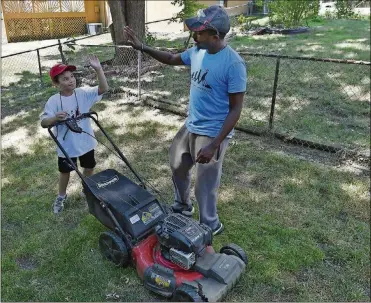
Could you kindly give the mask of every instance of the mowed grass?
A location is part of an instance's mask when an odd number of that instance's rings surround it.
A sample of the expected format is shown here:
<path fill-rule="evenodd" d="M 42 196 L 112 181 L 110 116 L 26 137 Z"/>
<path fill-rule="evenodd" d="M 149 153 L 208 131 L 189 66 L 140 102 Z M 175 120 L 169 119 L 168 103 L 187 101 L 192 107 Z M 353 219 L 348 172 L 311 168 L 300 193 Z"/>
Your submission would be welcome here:
<path fill-rule="evenodd" d="M 223 244 L 233 242 L 243 247 L 249 256 L 249 266 L 239 282 L 224 301 L 370 301 L 370 287 L 369 172 L 343 166 L 330 155 L 318 152 L 312 157 L 306 149 L 297 149 L 295 153 L 289 147 L 270 138 L 256 138 L 237 132 L 235 138 L 231 141 L 225 161 L 218 205 L 220 218 L 227 228 L 223 234 L 215 238 L 214 245 L 217 251 Z M 45 130 L 40 128 L 38 117 L 49 96 L 56 92 L 44 72 L 44 86 L 39 85 L 38 75 L 19 69 L 20 82 L 2 87 L 2 155 L 1 159 L 2 185 L 2 301 L 113 301 L 115 293 L 121 301 L 159 301 L 164 300 L 146 290 L 137 276 L 134 268 L 115 268 L 100 255 L 97 238 L 105 229 L 88 211 L 86 203 L 79 195 L 81 188 L 79 180 L 74 173 L 68 191 L 69 201 L 64 212 L 58 217 L 53 216 L 51 205 L 56 196 L 58 175 L 56 161 L 55 145 Z M 366 70 L 350 65 L 311 64 L 300 61 L 292 63 L 282 60 L 277 97 L 277 127 L 292 134 L 324 141 L 339 142 L 350 147 L 365 148 L 369 139 L 368 125 L 369 101 L 356 96 L 370 93 L 365 81 L 360 84 Z M 168 163 L 168 149 L 173 137 L 184 121 L 181 117 L 140 106 L 132 99 L 125 97 L 121 99 L 105 99 L 92 108 L 99 112 L 100 121 L 137 170 L 160 191 L 162 200 L 169 204 L 172 199 L 171 175 Z M 240 125 L 266 127 L 274 78 L 275 58 L 246 57 L 249 68 L 249 88 Z M 142 91 L 144 99 L 157 99 L 167 108 L 185 112 L 188 100 L 189 74 L 185 68 L 162 66 L 142 75 Z M 101 145 L 97 150 L 98 171 L 110 167 L 133 177 L 125 166 Z M 108 78 L 113 89 L 136 88 L 136 77 L 127 75 L 122 73 Z M 334 20 L 319 26 L 333 26 L 356 21 L 338 21 Z M 91 50 L 71 55 L 78 63 Z M 360 32 L 369 39 L 369 32 L 364 23 L 360 23 Z M 102 50 L 98 55 L 104 60 L 110 57 Z M 281 39 L 301 39 L 299 35 Z M 328 162 L 320 160 L 326 157 L 333 159 Z M 147 67 L 153 63 L 144 58 Z M 249 41 L 248 47 L 252 47 L 254 42 Z M 98 131 L 97 137 L 104 140 Z"/>
<path fill-rule="evenodd" d="M 309 21 L 309 31 L 305 33 L 293 35 L 279 35 L 237 36 L 231 41 L 230 45 L 238 50 L 245 50 L 250 52 L 263 53 L 272 53 L 291 56 L 304 56 L 322 58 L 331 58 L 370 61 L 370 20 L 340 20 L 318 19 L 318 21 Z"/>
<path fill-rule="evenodd" d="M 272 145 L 268 140 L 251 137 L 238 132 L 229 147 L 225 162 L 218 204 L 220 217 L 226 227 L 225 233 L 215 238 L 214 245 L 217 251 L 223 244 L 233 242 L 243 247 L 249 257 L 250 263 L 238 284 L 226 297 L 225 301 L 369 301 L 369 295 L 369 181 L 367 175 L 348 171 L 301 159 Z M 16 117 L 20 128 L 6 127 L 12 123 L 10 116 L 2 122 L 2 301 L 111 301 L 114 293 L 123 301 L 159 301 L 163 299 L 145 290 L 133 267 L 116 269 L 100 255 L 97 237 L 106 229 L 88 212 L 86 202 L 79 197 L 80 183 L 74 174 L 68 191 L 69 201 L 64 212 L 57 217 L 52 214 L 51 205 L 56 195 L 58 174 L 56 164 L 55 145 L 40 127 L 36 111 Z M 99 111 L 102 124 L 138 171 L 159 190 L 165 203 L 171 203 L 172 192 L 170 171 L 168 163 L 168 148 L 174 135 L 183 122 L 182 118 L 144 107 L 126 104 L 127 99 L 101 101 L 94 109 Z M 122 171 L 124 165 L 101 145 L 97 150 L 98 171 L 110 167 Z M 131 176 L 126 168 L 123 172 Z M 103 141 L 101 133 L 96 134 Z"/>

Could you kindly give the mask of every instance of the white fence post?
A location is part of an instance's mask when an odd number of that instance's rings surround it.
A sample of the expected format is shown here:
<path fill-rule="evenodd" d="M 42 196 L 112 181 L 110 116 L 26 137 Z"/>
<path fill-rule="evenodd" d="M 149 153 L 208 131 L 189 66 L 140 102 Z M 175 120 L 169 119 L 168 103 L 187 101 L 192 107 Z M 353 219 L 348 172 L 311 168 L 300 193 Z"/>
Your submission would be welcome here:
<path fill-rule="evenodd" d="M 140 51 L 136 52 L 138 53 L 138 100 L 141 100 L 141 75 L 142 59 L 142 52 Z"/>

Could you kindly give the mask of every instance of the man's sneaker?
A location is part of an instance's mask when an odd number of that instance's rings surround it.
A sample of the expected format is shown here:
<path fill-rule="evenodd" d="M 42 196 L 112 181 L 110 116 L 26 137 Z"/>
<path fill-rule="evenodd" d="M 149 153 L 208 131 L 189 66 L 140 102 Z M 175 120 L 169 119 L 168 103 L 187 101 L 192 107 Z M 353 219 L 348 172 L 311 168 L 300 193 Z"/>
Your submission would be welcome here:
<path fill-rule="evenodd" d="M 62 197 L 58 196 L 54 202 L 53 205 L 53 210 L 54 214 L 57 214 L 64 210 L 64 204 L 66 200 L 67 196 L 67 195 L 64 197 Z"/>
<path fill-rule="evenodd" d="M 195 209 L 193 205 L 188 206 L 188 208 L 184 208 L 181 204 L 177 203 L 174 203 L 171 207 L 172 211 L 175 213 L 180 213 L 191 218 L 194 213 Z"/>
<path fill-rule="evenodd" d="M 220 221 L 219 224 L 213 231 L 213 236 L 215 236 L 222 233 L 224 230 L 224 226 Z"/>

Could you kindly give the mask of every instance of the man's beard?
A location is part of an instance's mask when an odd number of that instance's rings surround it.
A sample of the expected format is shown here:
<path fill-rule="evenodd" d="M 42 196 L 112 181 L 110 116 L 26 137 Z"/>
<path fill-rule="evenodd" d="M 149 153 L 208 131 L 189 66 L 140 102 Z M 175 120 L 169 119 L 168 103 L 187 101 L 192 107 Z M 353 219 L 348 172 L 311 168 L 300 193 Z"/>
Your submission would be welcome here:
<path fill-rule="evenodd" d="M 198 50 L 203 49 L 207 49 L 206 45 L 198 43 L 196 45 L 197 49 L 200 49 Z"/>

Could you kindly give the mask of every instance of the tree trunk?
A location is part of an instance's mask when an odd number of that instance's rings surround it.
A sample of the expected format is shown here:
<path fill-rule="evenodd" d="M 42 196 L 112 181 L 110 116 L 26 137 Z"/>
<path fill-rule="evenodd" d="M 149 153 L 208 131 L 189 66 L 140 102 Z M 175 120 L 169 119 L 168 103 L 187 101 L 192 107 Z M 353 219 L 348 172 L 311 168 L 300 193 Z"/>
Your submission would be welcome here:
<path fill-rule="evenodd" d="M 125 5 L 124 12 L 126 17 L 126 21 L 129 27 L 130 26 L 136 34 L 139 39 L 139 40 L 143 40 L 145 37 L 145 0 L 126 0 L 124 1 Z"/>
<path fill-rule="evenodd" d="M 124 1 L 111 0 L 107 0 L 109 5 L 112 18 L 112 28 L 113 34 L 112 34 L 114 41 L 113 41 L 115 45 L 122 45 L 126 44 L 126 38 L 123 31 L 124 26 L 128 24 L 125 17 L 124 10 Z"/>
<path fill-rule="evenodd" d="M 127 38 L 123 31 L 124 26 L 130 26 L 136 34 L 139 39 L 142 40 L 145 38 L 145 0 L 108 0 L 108 2 L 110 9 L 113 23 L 110 27 L 111 35 L 113 41 L 115 45 L 127 45 Z M 114 62 L 114 64 L 127 64 L 133 61 L 134 58 L 132 49 L 120 48 L 116 48 L 116 52 Z"/>

